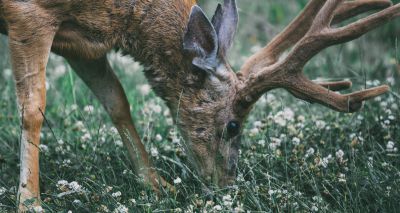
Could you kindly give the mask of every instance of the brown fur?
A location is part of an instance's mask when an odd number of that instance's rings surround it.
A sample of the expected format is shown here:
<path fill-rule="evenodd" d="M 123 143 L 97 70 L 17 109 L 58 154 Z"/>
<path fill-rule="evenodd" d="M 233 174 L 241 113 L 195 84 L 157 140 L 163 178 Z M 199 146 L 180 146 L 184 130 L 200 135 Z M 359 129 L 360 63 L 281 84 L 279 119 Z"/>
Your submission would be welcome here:
<path fill-rule="evenodd" d="M 348 88 L 351 84 L 343 82 L 315 84 L 300 74 L 302 67 L 313 56 L 327 46 L 353 39 L 380 24 L 400 15 L 400 5 L 391 6 L 389 0 L 363 0 L 344 3 L 340 0 L 311 0 L 304 12 L 265 48 L 250 58 L 238 74 L 234 73 L 225 59 L 226 51 L 230 45 L 237 17 L 235 0 L 224 0 L 225 5 L 218 8 L 213 23 L 205 21 L 202 11 L 195 6 L 195 0 L 64 0 L 0 0 L 0 33 L 8 34 L 14 74 L 17 87 L 17 95 L 23 123 L 21 146 L 21 164 L 19 194 L 19 211 L 25 211 L 33 206 L 24 206 L 24 201 L 34 198 L 34 206 L 40 205 L 38 150 L 40 132 L 46 103 L 45 82 L 45 70 L 50 50 L 65 57 L 77 73 L 93 92 L 102 104 L 118 130 L 138 173 L 157 190 L 159 185 L 172 188 L 151 167 L 151 163 L 130 116 L 128 103 L 123 89 L 108 63 L 106 53 L 113 49 L 118 49 L 138 60 L 145 66 L 145 74 L 155 91 L 166 103 L 171 110 L 185 140 L 184 145 L 199 174 L 208 184 L 224 186 L 234 182 L 240 143 L 240 129 L 253 105 L 262 94 L 277 87 L 284 87 L 298 98 L 323 104 L 336 110 L 348 112 L 358 110 L 364 100 L 377 96 L 388 90 L 386 86 L 344 96 L 331 92 L 331 90 Z M 340 21 L 369 10 L 389 7 L 378 15 L 339 31 L 330 30 L 330 20 Z M 294 46 L 292 51 L 284 60 L 279 60 L 284 51 Z M 201 51 L 202 41 L 206 47 L 207 52 Z M 186 29 L 194 26 L 193 32 Z M 215 67 L 206 70 L 210 64 Z M 195 36 L 207 35 L 199 39 Z"/>

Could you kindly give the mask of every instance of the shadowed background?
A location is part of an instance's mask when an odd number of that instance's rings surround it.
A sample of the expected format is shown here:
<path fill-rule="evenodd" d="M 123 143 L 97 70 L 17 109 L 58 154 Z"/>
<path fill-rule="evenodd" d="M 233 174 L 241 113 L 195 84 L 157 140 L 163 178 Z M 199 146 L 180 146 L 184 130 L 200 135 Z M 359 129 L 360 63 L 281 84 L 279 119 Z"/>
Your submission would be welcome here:
<path fill-rule="evenodd" d="M 48 67 L 47 74 L 48 100 L 46 114 L 47 123 L 43 126 L 41 164 L 41 184 L 44 206 L 49 212 L 71 210 L 75 212 L 112 211 L 124 206 L 132 212 L 190 211 L 245 210 L 268 211 L 368 211 L 396 212 L 400 198 L 400 158 L 396 149 L 400 146 L 399 77 L 400 73 L 399 58 L 400 18 L 353 42 L 329 48 L 311 60 L 304 71 L 312 80 L 321 77 L 327 80 L 337 80 L 348 79 L 354 82 L 354 90 L 382 84 L 392 85 L 390 93 L 367 103 L 361 112 L 350 115 L 331 111 L 321 106 L 308 104 L 293 98 L 283 90 L 273 91 L 259 102 L 251 115 L 243 136 L 243 144 L 237 185 L 231 189 L 218 190 L 214 199 L 205 198 L 201 193 L 199 180 L 186 165 L 186 157 L 181 148 L 182 140 L 171 122 L 171 116 L 165 106 L 149 89 L 139 64 L 116 53 L 110 53 L 109 58 L 126 91 L 138 129 L 161 174 L 177 186 L 178 194 L 166 194 L 160 200 L 148 189 L 140 185 L 141 179 L 134 174 L 127 160 L 127 155 L 107 116 L 93 96 L 62 58 L 52 54 Z M 229 56 L 234 70 L 239 70 L 246 58 L 264 46 L 292 20 L 306 4 L 307 0 L 238 0 L 240 19 L 239 28 L 235 42 Z M 0 211 L 9 211 L 13 208 L 18 180 L 19 119 L 15 99 L 15 90 L 10 67 L 6 36 L 0 36 Z M 218 2 L 214 0 L 200 0 L 199 3 L 211 18 Z M 82 187 L 74 192 L 68 183 L 77 182 Z M 72 192 L 69 196 L 63 192 Z"/>

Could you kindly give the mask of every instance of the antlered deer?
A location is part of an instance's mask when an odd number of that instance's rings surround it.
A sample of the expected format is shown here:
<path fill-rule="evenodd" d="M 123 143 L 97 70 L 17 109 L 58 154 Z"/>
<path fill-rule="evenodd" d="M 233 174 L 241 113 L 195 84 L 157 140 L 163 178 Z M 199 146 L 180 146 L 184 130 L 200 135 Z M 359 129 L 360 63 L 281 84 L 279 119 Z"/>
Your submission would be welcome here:
<path fill-rule="evenodd" d="M 352 40 L 400 15 L 400 4 L 393 5 L 387 0 L 311 0 L 301 14 L 280 34 L 273 39 L 267 46 L 251 57 L 237 73 L 233 72 L 226 57 L 236 31 L 238 16 L 235 0 L 225 0 L 223 5 L 219 5 L 211 22 L 193 0 L 33 0 L 0 0 L 0 32 L 8 35 L 18 99 L 22 121 L 20 185 L 18 194 L 19 210 L 24 211 L 40 204 L 38 150 L 39 140 L 46 100 L 45 71 L 50 50 L 65 57 L 76 72 L 94 93 L 107 111 L 119 132 L 138 173 L 143 174 L 147 182 L 155 188 L 168 185 L 151 167 L 151 163 L 132 121 L 127 100 L 120 84 L 107 61 L 106 53 L 112 49 L 117 48 L 132 56 L 146 67 L 145 74 L 158 96 L 162 98 L 174 114 L 179 114 L 175 121 L 184 137 L 188 154 L 193 160 L 193 165 L 202 178 L 211 184 L 222 186 L 233 183 L 237 164 L 241 128 L 254 103 L 265 93 L 276 88 L 284 88 L 300 99 L 321 104 L 341 112 L 353 112 L 361 109 L 363 101 L 380 95 L 388 91 L 387 85 L 345 95 L 333 92 L 351 87 L 351 82 L 334 82 L 318 84 L 307 79 L 302 73 L 302 69 L 312 57 L 327 47 Z M 332 26 L 360 14 L 376 9 L 381 11 L 342 27 Z M 29 207 L 25 201 L 33 198 L 35 202 Z M 285 50 L 290 52 L 283 57 Z"/>

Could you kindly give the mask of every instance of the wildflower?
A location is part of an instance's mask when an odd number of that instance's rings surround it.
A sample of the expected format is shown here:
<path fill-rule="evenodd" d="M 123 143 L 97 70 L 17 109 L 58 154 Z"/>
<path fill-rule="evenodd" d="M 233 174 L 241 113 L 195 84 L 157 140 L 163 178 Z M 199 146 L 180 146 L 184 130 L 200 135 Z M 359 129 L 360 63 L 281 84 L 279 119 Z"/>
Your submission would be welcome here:
<path fill-rule="evenodd" d="M 271 144 L 270 142 L 269 146 L 271 150 L 276 150 L 279 146 L 280 148 L 281 144 L 282 140 L 278 138 L 273 138 L 272 136 L 271 140 Z"/>
<path fill-rule="evenodd" d="M 109 211 L 108 207 L 103 204 L 99 207 L 99 210 L 102 212 L 107 212 L 105 213 L 109 212 Z"/>
<path fill-rule="evenodd" d="M 176 177 L 178 178 L 174 179 L 173 183 L 176 184 L 176 185 L 181 183 L 182 181 L 180 177 Z"/>
<path fill-rule="evenodd" d="M 257 135 L 258 133 L 259 135 L 259 129 L 257 128 L 252 128 L 250 131 L 250 135 L 253 136 Z"/>
<path fill-rule="evenodd" d="M 129 200 L 131 204 L 132 202 L 132 205 L 136 205 L 136 203 L 137 203 L 135 199 L 130 199 L 131 200 Z"/>
<path fill-rule="evenodd" d="M 222 198 L 224 206 L 229 207 L 231 207 L 233 204 L 231 195 L 225 195 L 227 196 L 223 196 L 223 198 Z"/>
<path fill-rule="evenodd" d="M 89 113 L 89 114 L 94 112 L 94 106 L 90 105 L 88 105 L 84 107 L 84 112 Z"/>
<path fill-rule="evenodd" d="M 305 158 L 307 158 L 313 155 L 314 155 L 315 151 L 314 148 L 309 148 L 306 152 Z"/>
<path fill-rule="evenodd" d="M 140 85 L 139 88 L 140 93 L 144 96 L 146 96 L 150 93 L 151 89 L 151 86 L 147 84 L 143 84 L 145 85 Z"/>
<path fill-rule="evenodd" d="M 81 191 L 82 187 L 75 181 L 74 181 L 70 183 L 69 182 L 68 187 L 72 190 L 77 192 Z"/>
<path fill-rule="evenodd" d="M 339 173 L 338 181 L 341 183 L 346 183 L 346 175 L 341 173 Z"/>
<path fill-rule="evenodd" d="M 59 180 L 56 185 L 60 190 L 65 191 L 66 191 L 68 184 L 69 184 L 68 181 L 64 180 Z"/>
<path fill-rule="evenodd" d="M 297 146 L 298 145 L 299 145 L 301 141 L 300 140 L 299 138 L 295 137 L 292 139 L 293 144 Z"/>
<path fill-rule="evenodd" d="M 386 146 L 386 151 L 389 152 L 397 152 L 398 149 L 395 147 L 395 143 L 393 141 L 389 141 Z"/>
<path fill-rule="evenodd" d="M 80 200 L 76 199 L 73 201 L 74 206 L 75 205 L 81 205 L 82 203 Z"/>
<path fill-rule="evenodd" d="M 159 134 L 158 133 L 155 137 L 155 140 L 159 142 L 161 142 L 163 139 L 161 135 Z"/>
<path fill-rule="evenodd" d="M 129 211 L 129 210 L 126 206 L 119 203 L 118 204 L 118 205 L 116 209 L 114 209 L 113 213 L 128 213 Z"/>
<path fill-rule="evenodd" d="M 116 140 L 115 139 L 114 144 L 119 147 L 123 147 L 123 142 L 120 140 Z"/>
<path fill-rule="evenodd" d="M 260 140 L 256 143 L 259 143 L 257 144 L 263 147 L 265 146 L 266 141 L 264 140 Z"/>
<path fill-rule="evenodd" d="M 322 159 L 322 161 L 320 161 L 318 165 L 323 167 L 326 168 L 327 168 L 327 167 L 329 163 L 332 159 L 332 155 L 328 155 L 328 156 Z"/>
<path fill-rule="evenodd" d="M 222 211 L 222 207 L 219 205 L 215 205 L 213 208 L 214 211 Z"/>
<path fill-rule="evenodd" d="M 151 104 L 150 106 L 151 110 L 157 114 L 160 114 L 162 111 L 162 107 L 160 105 L 156 104 Z"/>
<path fill-rule="evenodd" d="M 337 151 L 335 155 L 336 155 L 336 159 L 340 162 L 344 161 L 343 160 L 344 154 L 343 149 L 342 151 L 341 149 Z"/>
<path fill-rule="evenodd" d="M 318 207 L 314 206 L 312 206 L 311 211 L 314 212 L 318 212 L 319 211 Z"/>
<path fill-rule="evenodd" d="M 85 142 L 86 142 L 92 139 L 92 137 L 90 133 L 86 132 L 81 138 L 82 141 Z"/>
<path fill-rule="evenodd" d="M 77 121 L 74 125 L 74 129 L 79 130 L 77 131 L 84 129 L 85 127 L 84 123 L 81 121 Z"/>
<path fill-rule="evenodd" d="M 0 196 L 6 193 L 7 190 L 5 189 L 7 188 L 1 187 L 0 188 Z"/>
<path fill-rule="evenodd" d="M 113 192 L 111 196 L 115 198 L 117 198 L 121 196 L 123 194 L 119 191 L 118 191 L 114 193 Z"/>
<path fill-rule="evenodd" d="M 40 151 L 43 152 L 48 152 L 49 150 L 48 146 L 43 144 L 40 144 L 39 147 Z"/>
<path fill-rule="evenodd" d="M 156 147 L 152 147 L 150 151 L 152 157 L 158 157 L 159 153 L 157 148 Z"/>
<path fill-rule="evenodd" d="M 33 208 L 33 212 L 37 213 L 41 213 L 44 212 L 43 208 L 40 206 L 36 206 Z"/>
<path fill-rule="evenodd" d="M 253 124 L 254 127 L 257 128 L 261 128 L 263 125 L 261 121 L 255 121 Z"/>
<path fill-rule="evenodd" d="M 319 129 L 324 129 L 326 126 L 326 122 L 321 120 L 317 120 L 315 123 L 316 127 Z"/>

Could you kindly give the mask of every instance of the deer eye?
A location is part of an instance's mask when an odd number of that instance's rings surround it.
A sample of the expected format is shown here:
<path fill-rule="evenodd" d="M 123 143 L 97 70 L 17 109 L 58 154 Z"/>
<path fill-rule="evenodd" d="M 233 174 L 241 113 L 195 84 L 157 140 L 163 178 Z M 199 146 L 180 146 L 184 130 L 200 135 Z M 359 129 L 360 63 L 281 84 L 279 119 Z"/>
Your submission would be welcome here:
<path fill-rule="evenodd" d="M 230 121 L 227 125 L 227 132 L 229 137 L 233 137 L 238 135 L 240 131 L 240 126 L 239 122 L 235 121 Z"/>

